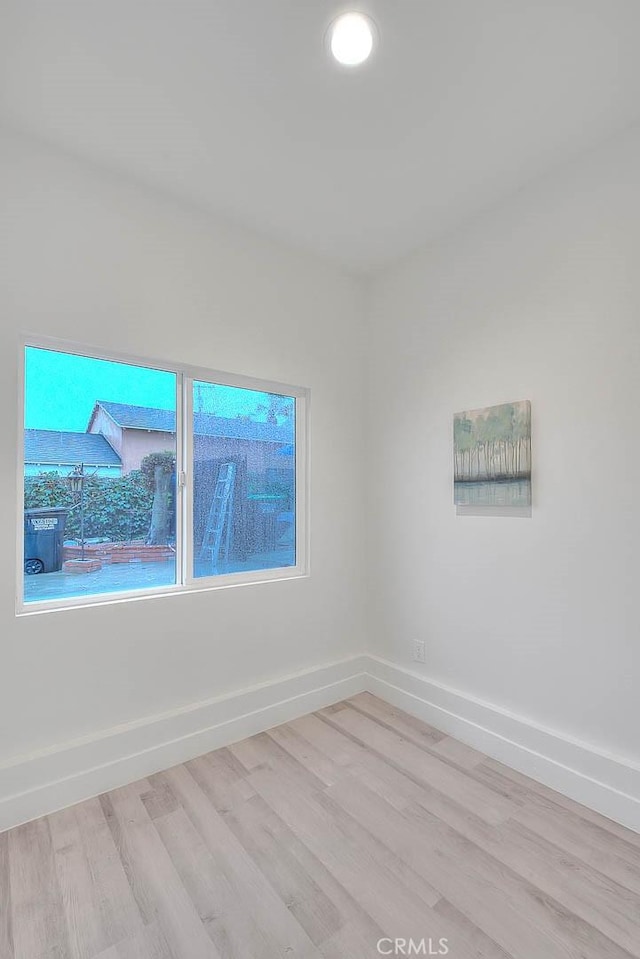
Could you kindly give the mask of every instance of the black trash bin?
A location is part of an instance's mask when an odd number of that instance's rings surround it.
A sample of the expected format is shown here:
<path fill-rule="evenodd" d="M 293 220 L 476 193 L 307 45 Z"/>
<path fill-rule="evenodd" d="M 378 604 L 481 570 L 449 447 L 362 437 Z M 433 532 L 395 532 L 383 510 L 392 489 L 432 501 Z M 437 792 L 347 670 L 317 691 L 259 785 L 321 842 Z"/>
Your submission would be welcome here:
<path fill-rule="evenodd" d="M 24 572 L 29 575 L 40 573 L 59 571 L 62 567 L 64 534 L 68 510 L 64 508 L 45 507 L 41 508 L 25 509 L 24 514 Z"/>

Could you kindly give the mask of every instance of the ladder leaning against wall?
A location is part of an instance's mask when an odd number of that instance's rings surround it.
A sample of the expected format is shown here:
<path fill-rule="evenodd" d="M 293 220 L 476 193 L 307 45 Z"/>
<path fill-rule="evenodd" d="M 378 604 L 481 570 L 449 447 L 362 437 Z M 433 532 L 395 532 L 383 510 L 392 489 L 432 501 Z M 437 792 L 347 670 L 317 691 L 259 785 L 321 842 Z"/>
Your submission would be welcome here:
<path fill-rule="evenodd" d="M 236 463 L 224 463 L 220 465 L 210 509 L 201 547 L 200 558 L 210 560 L 213 571 L 217 571 L 221 553 L 226 564 L 228 560 L 231 539 Z"/>

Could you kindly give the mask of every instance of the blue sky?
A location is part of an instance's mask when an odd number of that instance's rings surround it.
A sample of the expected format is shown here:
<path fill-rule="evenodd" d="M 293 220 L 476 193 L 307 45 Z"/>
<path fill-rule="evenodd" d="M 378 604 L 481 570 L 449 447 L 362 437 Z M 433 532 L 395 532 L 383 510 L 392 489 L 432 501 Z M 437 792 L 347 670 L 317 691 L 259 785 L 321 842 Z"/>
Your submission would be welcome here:
<path fill-rule="evenodd" d="M 163 409 L 175 410 L 176 380 L 175 374 L 131 365 L 31 347 L 27 347 L 25 353 L 25 428 L 82 432 L 86 430 L 95 401 L 102 400 Z M 211 386 L 207 384 L 197 395 L 201 401 L 203 410 L 229 417 L 252 414 L 269 400 L 264 393 L 223 386 Z M 255 418 L 265 419 L 264 411 L 260 411 Z"/>

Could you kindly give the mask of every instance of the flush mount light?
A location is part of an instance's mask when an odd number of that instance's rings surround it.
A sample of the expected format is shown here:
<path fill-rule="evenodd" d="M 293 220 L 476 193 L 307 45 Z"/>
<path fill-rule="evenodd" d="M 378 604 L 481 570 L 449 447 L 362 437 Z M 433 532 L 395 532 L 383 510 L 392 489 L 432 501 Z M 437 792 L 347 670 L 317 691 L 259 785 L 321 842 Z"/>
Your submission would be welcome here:
<path fill-rule="evenodd" d="M 331 53 L 338 62 L 347 66 L 356 66 L 364 62 L 371 54 L 374 44 L 374 27 L 372 22 L 366 15 L 355 12 L 349 12 L 338 17 L 330 27 L 329 33 Z"/>

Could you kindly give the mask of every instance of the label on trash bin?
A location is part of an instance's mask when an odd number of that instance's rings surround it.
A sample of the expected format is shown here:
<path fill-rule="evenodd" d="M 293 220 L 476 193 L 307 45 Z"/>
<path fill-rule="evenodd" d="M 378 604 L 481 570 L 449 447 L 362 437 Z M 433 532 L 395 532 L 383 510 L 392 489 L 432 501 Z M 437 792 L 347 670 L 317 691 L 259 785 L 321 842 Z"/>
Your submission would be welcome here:
<path fill-rule="evenodd" d="M 58 526 L 58 518 L 54 517 L 42 517 L 40 518 L 31 518 L 30 521 L 33 529 L 37 531 L 50 530 Z"/>

